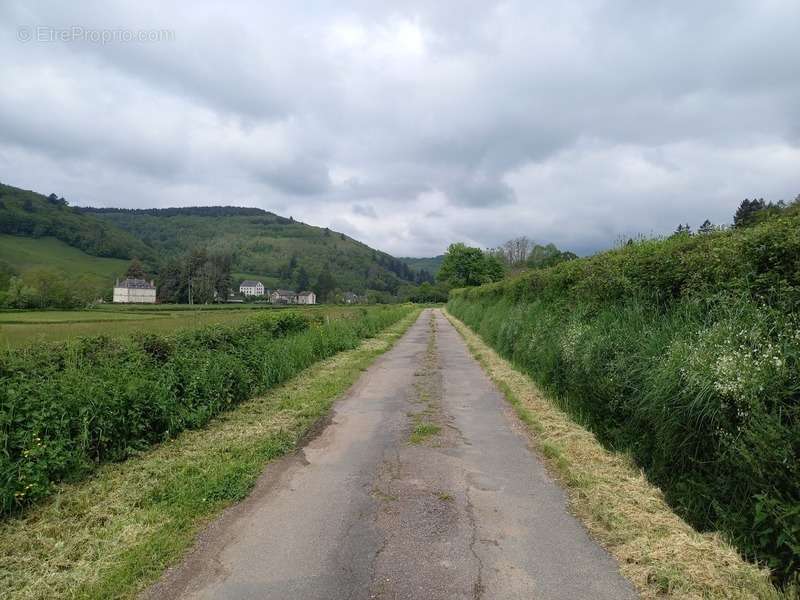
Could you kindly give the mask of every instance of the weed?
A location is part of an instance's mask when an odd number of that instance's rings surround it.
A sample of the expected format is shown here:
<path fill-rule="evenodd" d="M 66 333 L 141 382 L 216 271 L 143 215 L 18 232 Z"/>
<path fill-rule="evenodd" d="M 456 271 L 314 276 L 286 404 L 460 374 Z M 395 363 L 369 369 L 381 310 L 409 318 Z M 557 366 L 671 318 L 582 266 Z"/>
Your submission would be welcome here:
<path fill-rule="evenodd" d="M 432 436 L 437 435 L 441 430 L 440 426 L 432 423 L 422 422 L 415 425 L 415 426 L 408 441 L 413 444 L 420 444 Z"/>

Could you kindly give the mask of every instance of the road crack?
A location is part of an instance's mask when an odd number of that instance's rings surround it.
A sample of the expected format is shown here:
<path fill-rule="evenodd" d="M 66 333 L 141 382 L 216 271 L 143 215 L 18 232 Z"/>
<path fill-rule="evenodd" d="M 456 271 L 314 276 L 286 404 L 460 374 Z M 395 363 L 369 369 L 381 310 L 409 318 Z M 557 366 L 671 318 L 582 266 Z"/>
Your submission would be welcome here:
<path fill-rule="evenodd" d="M 471 486 L 467 486 L 464 493 L 466 502 L 466 513 L 469 520 L 471 531 L 469 549 L 476 561 L 478 565 L 476 580 L 473 585 L 473 600 L 481 600 L 484 592 L 483 577 L 483 573 L 484 567 L 483 562 L 476 549 L 476 545 L 479 543 L 477 522 L 474 513 L 474 508 L 470 496 L 470 492 Z"/>

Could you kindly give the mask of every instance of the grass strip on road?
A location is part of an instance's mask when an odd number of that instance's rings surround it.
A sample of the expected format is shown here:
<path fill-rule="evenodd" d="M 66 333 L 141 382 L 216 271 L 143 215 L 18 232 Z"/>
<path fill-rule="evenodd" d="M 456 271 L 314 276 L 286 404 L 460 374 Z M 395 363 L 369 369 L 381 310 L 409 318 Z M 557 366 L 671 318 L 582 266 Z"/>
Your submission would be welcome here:
<path fill-rule="evenodd" d="M 201 430 L 188 431 L 154 449 L 121 463 L 102 466 L 91 479 L 80 484 L 62 486 L 60 492 L 23 516 L 0 523 L 0 588 L 7 599 L 92 598 L 130 598 L 156 579 L 190 547 L 198 530 L 231 504 L 246 496 L 268 461 L 295 449 L 299 441 L 377 356 L 388 350 L 418 317 L 420 310 L 415 310 L 382 333 L 355 348 L 314 364 L 286 383 L 221 415 Z"/>
<path fill-rule="evenodd" d="M 627 456 L 605 450 L 591 433 L 573 421 L 540 392 L 533 381 L 500 356 L 476 334 L 458 319 L 445 311 L 448 318 L 465 340 L 470 350 L 514 408 L 519 418 L 528 428 L 534 447 L 544 456 L 549 467 L 568 492 L 572 511 L 584 523 L 591 535 L 617 559 L 622 574 L 632 582 L 643 598 L 718 599 L 775 599 L 786 597 L 771 584 L 768 571 L 743 560 L 733 547 L 716 534 L 701 534 L 692 528 L 668 507 L 660 490 L 648 482 L 643 474 Z"/>

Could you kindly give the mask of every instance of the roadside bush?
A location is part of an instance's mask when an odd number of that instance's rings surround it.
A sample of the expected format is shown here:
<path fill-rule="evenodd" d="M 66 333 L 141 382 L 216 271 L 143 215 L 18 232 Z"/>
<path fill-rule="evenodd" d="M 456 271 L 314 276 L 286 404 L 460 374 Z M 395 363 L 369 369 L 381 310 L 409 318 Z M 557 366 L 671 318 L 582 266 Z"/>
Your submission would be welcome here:
<path fill-rule="evenodd" d="M 234 327 L 213 326 L 166 336 L 147 334 L 121 340 L 100 336 L 0 353 L 0 514 L 9 514 L 51 493 L 56 482 L 77 480 L 89 474 L 99 463 L 122 460 L 183 430 L 201 427 L 217 414 L 284 381 L 315 362 L 356 345 L 407 315 L 410 308 L 405 306 L 371 308 L 358 315 L 343 313 L 325 322 L 321 316 L 288 311 L 253 318 Z"/>
<path fill-rule="evenodd" d="M 606 446 L 630 453 L 665 494 L 672 506 L 698 528 L 724 532 L 749 559 L 766 563 L 780 580 L 789 581 L 800 568 L 800 321 L 796 316 L 800 298 L 800 219 L 782 218 L 749 229 L 645 242 L 527 274 L 515 280 L 452 293 L 448 308 L 498 350 L 549 390 L 566 411 L 594 431 Z"/>

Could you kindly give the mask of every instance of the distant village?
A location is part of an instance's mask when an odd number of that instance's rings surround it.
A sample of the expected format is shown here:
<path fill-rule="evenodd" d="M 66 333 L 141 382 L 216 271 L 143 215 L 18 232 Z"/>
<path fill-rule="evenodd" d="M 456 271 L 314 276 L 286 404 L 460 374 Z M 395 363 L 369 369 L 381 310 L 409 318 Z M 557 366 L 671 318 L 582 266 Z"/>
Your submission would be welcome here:
<path fill-rule="evenodd" d="M 281 305 L 295 304 L 300 305 L 312 305 L 317 303 L 317 297 L 314 291 L 303 291 L 299 292 L 283 289 L 268 290 L 261 281 L 251 280 L 243 280 L 239 286 L 239 293 L 231 292 L 225 302 L 241 303 L 248 299 L 262 298 L 272 304 Z M 113 291 L 113 303 L 132 303 L 153 304 L 157 302 L 156 286 L 154 281 L 143 279 L 129 277 L 116 280 Z M 351 292 L 345 292 L 341 297 L 341 302 L 348 304 L 358 303 L 361 299 L 358 295 Z"/>
<path fill-rule="evenodd" d="M 316 294 L 312 291 L 305 291 L 297 292 L 279 289 L 273 290 L 266 289 L 262 282 L 253 280 L 243 280 L 239 287 L 239 292 L 242 297 L 264 297 L 268 298 L 270 303 L 275 304 L 316 304 Z"/>

